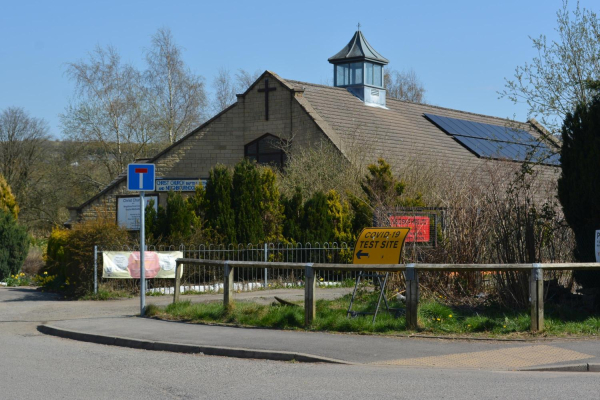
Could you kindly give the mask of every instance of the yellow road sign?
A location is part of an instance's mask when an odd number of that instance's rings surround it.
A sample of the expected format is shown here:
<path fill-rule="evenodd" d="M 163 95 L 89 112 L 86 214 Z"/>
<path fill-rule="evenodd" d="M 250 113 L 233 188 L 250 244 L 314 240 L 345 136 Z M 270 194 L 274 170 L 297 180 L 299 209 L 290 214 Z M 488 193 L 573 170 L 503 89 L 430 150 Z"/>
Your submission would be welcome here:
<path fill-rule="evenodd" d="M 357 239 L 354 251 L 354 255 L 353 264 L 396 264 L 400 263 L 400 258 L 405 239 L 411 228 L 364 228 Z"/>

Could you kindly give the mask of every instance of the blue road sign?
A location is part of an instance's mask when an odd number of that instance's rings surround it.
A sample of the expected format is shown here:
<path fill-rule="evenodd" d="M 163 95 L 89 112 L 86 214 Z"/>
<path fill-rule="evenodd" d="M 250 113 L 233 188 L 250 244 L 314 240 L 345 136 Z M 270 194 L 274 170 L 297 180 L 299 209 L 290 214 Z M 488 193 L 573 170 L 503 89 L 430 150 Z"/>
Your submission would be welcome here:
<path fill-rule="evenodd" d="M 155 191 L 155 164 L 128 164 L 127 185 L 127 190 L 132 191 Z"/>

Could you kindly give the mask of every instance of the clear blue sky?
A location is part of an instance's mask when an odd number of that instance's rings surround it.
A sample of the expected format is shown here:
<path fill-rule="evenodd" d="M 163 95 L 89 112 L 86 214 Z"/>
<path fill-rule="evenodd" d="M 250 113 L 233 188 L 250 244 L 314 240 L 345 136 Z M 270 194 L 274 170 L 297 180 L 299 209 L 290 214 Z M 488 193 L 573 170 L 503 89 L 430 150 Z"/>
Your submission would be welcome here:
<path fill-rule="evenodd" d="M 399 70 L 412 68 L 426 87 L 426 100 L 435 105 L 502 117 L 526 118 L 526 107 L 498 98 L 497 91 L 503 89 L 505 77 L 512 77 L 516 66 L 530 60 L 535 54 L 528 37 L 544 33 L 551 38 L 555 36 L 556 12 L 561 6 L 561 0 L 446 1 L 300 1 L 93 1 L 13 1 L 3 0 L 0 15 L 0 110 L 10 106 L 22 107 L 33 116 L 46 119 L 54 136 L 61 137 L 59 115 L 64 109 L 73 93 L 73 85 L 65 75 L 65 63 L 84 59 L 96 45 L 114 45 L 125 61 L 144 68 L 143 49 L 149 46 L 151 37 L 159 27 L 170 27 L 177 43 L 184 47 L 184 60 L 192 70 L 204 77 L 208 88 L 219 67 L 252 71 L 270 69 L 285 78 L 323 84 L 332 77 L 332 66 L 326 61 L 348 42 L 360 21 L 362 31 L 374 48 L 391 61 L 391 67 Z M 597 0 L 581 0 L 581 6 L 598 11 Z"/>

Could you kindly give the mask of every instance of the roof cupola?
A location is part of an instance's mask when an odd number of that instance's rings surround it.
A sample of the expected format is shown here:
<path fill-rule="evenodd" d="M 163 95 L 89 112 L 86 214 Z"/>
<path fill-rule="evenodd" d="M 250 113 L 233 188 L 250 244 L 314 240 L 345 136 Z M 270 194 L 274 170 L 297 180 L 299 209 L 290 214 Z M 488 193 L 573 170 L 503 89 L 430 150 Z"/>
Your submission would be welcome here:
<path fill-rule="evenodd" d="M 345 88 L 368 105 L 385 107 L 385 100 L 384 77 L 383 68 L 390 62 L 380 54 L 369 44 L 360 30 L 360 23 L 358 29 L 350 41 L 343 49 L 327 60 L 334 65 L 334 86 Z"/>

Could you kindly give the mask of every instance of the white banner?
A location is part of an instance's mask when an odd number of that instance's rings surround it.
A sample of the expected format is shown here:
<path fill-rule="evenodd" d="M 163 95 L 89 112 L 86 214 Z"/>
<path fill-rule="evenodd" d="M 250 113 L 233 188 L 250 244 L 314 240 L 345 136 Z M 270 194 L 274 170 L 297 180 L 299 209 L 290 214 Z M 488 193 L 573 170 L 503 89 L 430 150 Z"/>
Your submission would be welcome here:
<path fill-rule="evenodd" d="M 140 251 L 103 251 L 103 278 L 140 279 Z M 145 251 L 144 257 L 145 263 L 145 276 L 147 279 L 154 278 L 167 278 L 171 279 L 175 278 L 176 258 L 183 258 L 183 253 L 180 251 L 165 251 L 159 252 L 149 251 Z M 184 269 L 180 268 L 180 278 Z"/>

